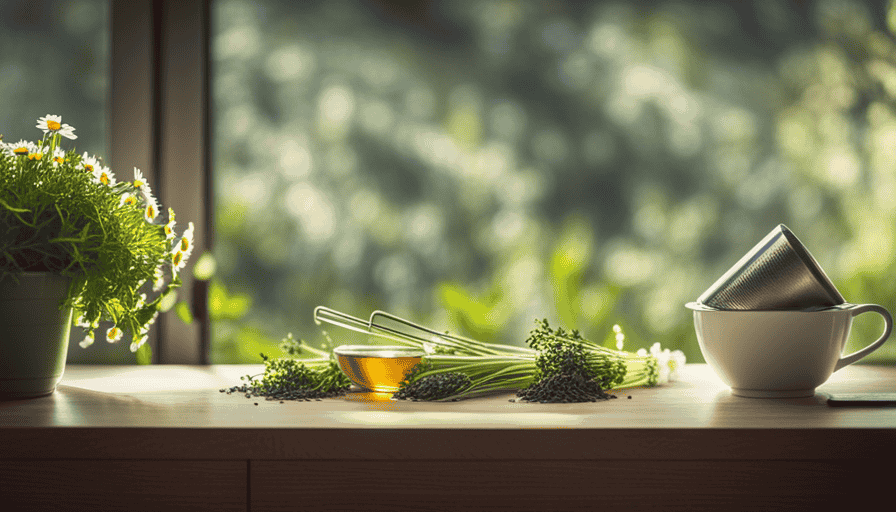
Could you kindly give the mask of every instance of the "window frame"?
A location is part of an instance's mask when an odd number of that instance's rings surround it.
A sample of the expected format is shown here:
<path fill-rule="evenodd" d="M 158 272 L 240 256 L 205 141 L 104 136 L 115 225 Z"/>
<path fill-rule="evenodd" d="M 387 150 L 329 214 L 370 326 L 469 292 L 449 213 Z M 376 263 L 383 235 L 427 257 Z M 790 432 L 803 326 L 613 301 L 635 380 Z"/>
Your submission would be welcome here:
<path fill-rule="evenodd" d="M 110 0 L 109 162 L 117 169 L 140 168 L 153 186 L 162 205 L 172 208 L 177 214 L 178 228 L 182 229 L 191 221 L 195 226 L 193 260 L 211 248 L 213 219 L 211 172 L 211 120 L 209 89 L 210 0 L 183 1 L 173 0 Z M 159 364 L 209 364 L 210 326 L 207 305 L 207 282 L 194 280 L 190 272 L 185 272 L 178 299 L 190 305 L 194 320 L 188 325 L 172 313 L 161 315 L 150 333 L 149 343 L 153 350 L 152 362 Z"/>

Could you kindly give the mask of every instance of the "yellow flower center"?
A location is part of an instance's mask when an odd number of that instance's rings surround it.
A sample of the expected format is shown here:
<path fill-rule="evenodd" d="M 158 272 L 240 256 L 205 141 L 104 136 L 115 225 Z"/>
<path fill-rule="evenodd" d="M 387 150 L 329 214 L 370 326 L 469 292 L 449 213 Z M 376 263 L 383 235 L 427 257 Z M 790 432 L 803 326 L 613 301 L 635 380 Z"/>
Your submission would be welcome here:
<path fill-rule="evenodd" d="M 48 120 L 47 123 L 47 127 L 48 129 L 53 131 L 57 131 L 61 128 L 61 124 L 59 122 L 52 120 Z"/>
<path fill-rule="evenodd" d="M 172 261 L 175 266 L 178 266 L 181 262 L 183 258 L 183 253 L 179 251 L 172 256 Z"/>
<path fill-rule="evenodd" d="M 186 251 L 189 247 L 190 241 L 186 238 L 182 238 L 181 241 L 181 251 Z"/>
<path fill-rule="evenodd" d="M 144 186 L 146 184 L 141 180 L 136 180 L 133 182 L 133 186 L 138 189 Z"/>
<path fill-rule="evenodd" d="M 166 224 L 164 228 L 164 231 L 166 235 L 171 235 L 173 232 L 172 224 L 170 223 L 168 224 Z"/>
<path fill-rule="evenodd" d="M 152 204 L 148 204 L 146 210 L 146 216 L 151 219 L 155 218 L 156 214 L 155 210 Z"/>
<path fill-rule="evenodd" d="M 64 158 L 62 157 L 58 157 L 58 156 L 53 159 L 55 162 L 60 164 L 64 162 Z"/>
<path fill-rule="evenodd" d="M 27 147 L 20 147 L 13 150 L 14 154 L 19 155 L 24 155 L 28 154 L 29 151 Z"/>
<path fill-rule="evenodd" d="M 89 164 L 85 164 L 84 166 L 85 170 L 92 173 L 94 170 L 94 166 Z"/>
<path fill-rule="evenodd" d="M 30 153 L 27 157 L 31 160 L 41 160 L 43 155 L 42 153 Z"/>
<path fill-rule="evenodd" d="M 100 182 L 105 185 L 108 185 L 110 181 L 107 174 L 104 172 L 102 172 L 100 178 Z"/>
<path fill-rule="evenodd" d="M 132 205 L 136 204 L 137 199 L 133 196 L 129 196 L 125 198 L 124 203 L 128 205 Z"/>

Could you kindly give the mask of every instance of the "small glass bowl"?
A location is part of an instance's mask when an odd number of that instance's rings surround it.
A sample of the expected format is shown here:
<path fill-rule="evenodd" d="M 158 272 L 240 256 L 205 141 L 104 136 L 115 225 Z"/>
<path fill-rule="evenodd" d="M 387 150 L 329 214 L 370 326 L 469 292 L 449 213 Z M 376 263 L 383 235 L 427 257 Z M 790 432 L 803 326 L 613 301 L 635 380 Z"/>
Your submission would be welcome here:
<path fill-rule="evenodd" d="M 404 346 L 346 345 L 335 347 L 334 351 L 338 365 L 345 375 L 356 385 L 367 390 L 381 392 L 395 392 L 407 373 L 422 360 L 424 354 L 423 350 Z"/>

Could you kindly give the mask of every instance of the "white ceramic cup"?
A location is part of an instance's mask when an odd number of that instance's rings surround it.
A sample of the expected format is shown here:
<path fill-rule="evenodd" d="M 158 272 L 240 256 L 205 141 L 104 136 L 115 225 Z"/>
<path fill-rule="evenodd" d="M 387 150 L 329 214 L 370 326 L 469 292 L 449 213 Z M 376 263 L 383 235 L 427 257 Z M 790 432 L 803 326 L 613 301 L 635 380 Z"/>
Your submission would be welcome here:
<path fill-rule="evenodd" d="M 772 311 L 742 310 L 718 310 L 693 302 L 686 305 L 693 311 L 696 332 L 700 348 L 706 361 L 737 396 L 773 398 L 784 397 L 808 397 L 836 371 L 863 358 L 878 348 L 888 339 L 893 327 L 893 318 L 883 306 L 871 304 L 845 304 L 818 310 L 780 310 Z M 840 356 L 849 336 L 853 317 L 866 312 L 876 312 L 885 319 L 884 333 L 867 347 L 846 356 Z"/>

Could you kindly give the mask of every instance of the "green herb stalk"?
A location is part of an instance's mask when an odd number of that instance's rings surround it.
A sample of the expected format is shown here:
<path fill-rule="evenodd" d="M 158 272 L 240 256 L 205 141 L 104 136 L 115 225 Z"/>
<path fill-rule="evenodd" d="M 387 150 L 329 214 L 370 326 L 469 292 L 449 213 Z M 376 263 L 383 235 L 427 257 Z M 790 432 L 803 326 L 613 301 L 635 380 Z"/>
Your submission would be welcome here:
<path fill-rule="evenodd" d="M 395 397 L 399 399 L 416 399 L 445 401 L 461 399 L 492 392 L 523 389 L 544 378 L 562 374 L 572 368 L 584 369 L 603 390 L 657 385 L 659 373 L 657 358 L 649 354 L 641 354 L 609 349 L 584 338 L 576 331 L 552 330 L 546 320 L 541 320 L 529 335 L 527 347 L 510 347 L 498 344 L 487 344 L 487 350 L 497 353 L 486 355 L 448 355 L 436 353 L 425 356 L 422 361 L 405 379 Z M 448 348 L 467 354 L 482 351 L 481 345 L 463 346 L 453 337 L 455 341 Z M 468 380 L 443 378 L 458 375 L 466 376 Z M 438 340 L 433 340 L 436 346 L 445 348 Z M 446 388 L 444 393 L 439 392 L 441 387 Z"/>

